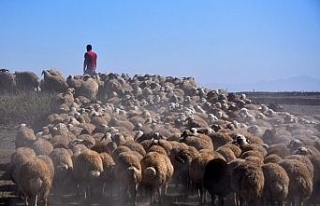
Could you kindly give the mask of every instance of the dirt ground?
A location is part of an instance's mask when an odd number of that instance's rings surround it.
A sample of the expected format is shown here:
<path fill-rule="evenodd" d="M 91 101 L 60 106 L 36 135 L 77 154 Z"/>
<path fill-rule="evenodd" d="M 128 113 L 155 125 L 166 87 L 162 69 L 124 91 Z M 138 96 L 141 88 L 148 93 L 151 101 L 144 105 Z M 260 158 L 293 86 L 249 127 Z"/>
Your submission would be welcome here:
<path fill-rule="evenodd" d="M 4 175 L 10 161 L 10 157 L 14 149 L 14 138 L 16 134 L 16 130 L 14 126 L 6 125 L 0 125 L 0 205 L 6 205 L 10 206 L 19 205 L 24 205 L 23 200 L 18 198 L 15 194 L 15 184 L 11 181 Z M 112 198 L 108 195 L 104 195 L 94 196 L 90 202 L 83 202 L 80 197 L 70 195 L 66 195 L 59 199 L 51 195 L 49 199 L 50 206 L 59 205 L 124 205 L 119 199 Z M 320 114 L 320 105 L 281 105 L 285 111 L 298 116 L 303 116 L 307 118 L 311 119 L 315 118 L 319 120 Z M 178 189 L 168 188 L 170 189 L 165 201 L 161 204 L 156 205 L 198 205 L 198 199 L 194 196 L 187 198 L 180 197 Z M 145 201 L 139 200 L 137 205 L 146 205 Z"/>

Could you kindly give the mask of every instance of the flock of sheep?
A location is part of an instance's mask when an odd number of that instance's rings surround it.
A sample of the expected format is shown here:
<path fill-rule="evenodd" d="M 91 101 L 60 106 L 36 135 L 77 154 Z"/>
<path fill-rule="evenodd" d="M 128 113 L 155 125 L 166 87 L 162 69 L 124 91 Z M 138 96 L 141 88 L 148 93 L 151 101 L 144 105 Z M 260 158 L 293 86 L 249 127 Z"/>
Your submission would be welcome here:
<path fill-rule="evenodd" d="M 198 87 L 194 79 L 190 77 L 185 78 L 167 77 L 156 75 L 136 75 L 132 77 L 125 74 L 106 73 L 95 76 L 70 76 L 66 79 L 58 70 L 45 70 L 41 80 L 31 72 L 11 73 L 7 71 L 0 71 L 1 88 L 21 87 L 35 90 L 39 88 L 43 91 L 56 92 L 56 103 L 59 108 L 59 112 L 51 114 L 44 120 L 45 124 L 41 131 L 35 131 L 26 124 L 20 124 L 15 141 L 16 149 L 12 156 L 9 171 L 12 181 L 16 184 L 18 193 L 23 196 L 27 206 L 42 202 L 47 206 L 49 193 L 55 198 L 71 192 L 88 201 L 93 194 L 108 195 L 123 200 L 123 204 L 138 204 L 142 202 L 154 203 L 163 201 L 168 189 L 179 190 L 187 199 L 189 195 L 198 194 L 199 204 L 225 205 L 320 205 L 320 123 L 316 120 L 310 120 L 281 111 L 276 111 L 263 104 L 254 104 L 244 94 L 230 93 L 223 90 L 214 90 Z"/>

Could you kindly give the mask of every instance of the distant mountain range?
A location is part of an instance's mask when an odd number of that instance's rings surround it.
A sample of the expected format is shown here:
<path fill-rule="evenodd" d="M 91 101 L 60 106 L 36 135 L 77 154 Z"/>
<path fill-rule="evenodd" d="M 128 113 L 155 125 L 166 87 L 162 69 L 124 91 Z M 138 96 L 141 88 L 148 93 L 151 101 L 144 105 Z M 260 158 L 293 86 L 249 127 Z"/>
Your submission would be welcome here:
<path fill-rule="evenodd" d="M 267 91 L 271 92 L 296 91 L 320 91 L 320 80 L 311 77 L 305 76 L 297 76 L 299 77 L 294 77 L 285 79 L 281 79 L 269 81 L 264 80 L 251 83 L 227 84 L 229 83 L 209 83 L 201 85 L 207 88 L 214 89 L 224 89 L 229 92 L 252 91 Z"/>

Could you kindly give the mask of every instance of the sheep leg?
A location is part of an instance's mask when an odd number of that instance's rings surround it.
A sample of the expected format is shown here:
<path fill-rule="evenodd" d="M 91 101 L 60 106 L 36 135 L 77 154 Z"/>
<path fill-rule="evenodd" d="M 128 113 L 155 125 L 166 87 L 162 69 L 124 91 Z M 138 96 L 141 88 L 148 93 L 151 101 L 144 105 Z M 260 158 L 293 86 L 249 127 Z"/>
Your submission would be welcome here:
<path fill-rule="evenodd" d="M 48 204 L 48 201 L 49 191 L 46 191 L 43 195 L 43 197 L 42 198 L 44 203 L 42 204 L 45 206 L 49 205 Z"/>
<path fill-rule="evenodd" d="M 85 186 L 84 191 L 85 200 L 88 201 L 89 201 L 90 195 L 90 186 Z"/>
<path fill-rule="evenodd" d="M 159 202 L 162 202 L 162 188 L 160 185 L 158 188 L 157 186 L 157 191 L 159 199 Z"/>
<path fill-rule="evenodd" d="M 135 184 L 133 188 L 132 194 L 133 198 L 134 205 L 137 205 L 137 196 L 138 184 Z"/>
<path fill-rule="evenodd" d="M 238 202 L 236 193 L 233 193 L 233 197 L 234 205 L 237 206 L 238 206 Z"/>
<path fill-rule="evenodd" d="M 28 205 L 29 200 L 28 196 L 25 196 L 25 205 L 28 206 L 29 204 Z"/>
<path fill-rule="evenodd" d="M 36 195 L 30 198 L 30 204 L 33 206 L 37 206 L 38 195 Z"/>
<path fill-rule="evenodd" d="M 204 201 L 204 194 L 202 188 L 200 188 L 199 190 L 198 188 L 199 197 L 200 195 L 200 200 L 199 205 L 203 205 Z"/>
<path fill-rule="evenodd" d="M 219 206 L 224 206 L 224 197 L 218 197 L 218 202 Z"/>
<path fill-rule="evenodd" d="M 211 195 L 211 205 L 213 205 L 214 206 L 216 201 L 216 196 L 215 195 Z"/>

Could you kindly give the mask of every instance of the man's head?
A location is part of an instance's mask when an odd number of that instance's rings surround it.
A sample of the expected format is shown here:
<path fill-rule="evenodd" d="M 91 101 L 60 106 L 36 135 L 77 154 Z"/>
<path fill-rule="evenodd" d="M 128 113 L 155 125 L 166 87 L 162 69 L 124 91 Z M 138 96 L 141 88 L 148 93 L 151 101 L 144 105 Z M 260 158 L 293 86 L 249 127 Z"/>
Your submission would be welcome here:
<path fill-rule="evenodd" d="M 91 51 L 92 49 L 92 45 L 88 44 L 86 47 L 87 51 Z"/>

